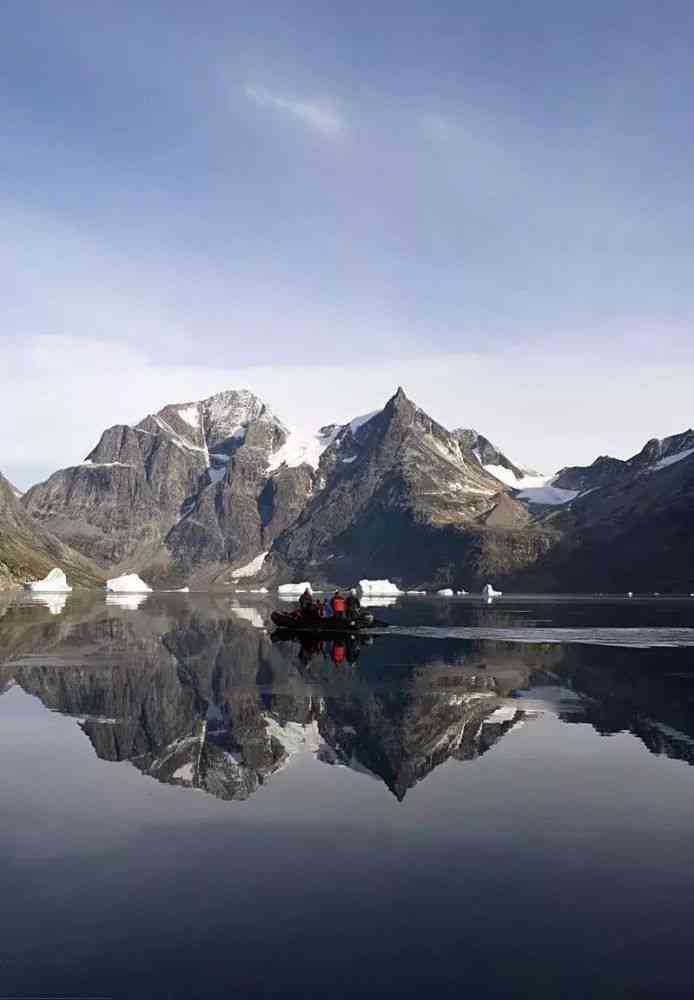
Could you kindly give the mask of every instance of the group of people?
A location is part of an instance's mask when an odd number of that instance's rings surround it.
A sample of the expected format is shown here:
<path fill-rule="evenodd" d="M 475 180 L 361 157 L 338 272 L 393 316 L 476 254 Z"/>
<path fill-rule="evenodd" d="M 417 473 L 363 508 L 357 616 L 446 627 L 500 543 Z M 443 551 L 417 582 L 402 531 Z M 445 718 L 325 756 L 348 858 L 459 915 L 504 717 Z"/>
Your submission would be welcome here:
<path fill-rule="evenodd" d="M 356 589 L 352 588 L 346 595 L 337 589 L 331 598 L 327 597 L 323 600 L 315 598 L 307 587 L 299 599 L 299 608 L 302 615 L 307 617 L 322 618 L 333 618 L 353 621 L 359 614 L 361 609 L 361 604 Z"/>

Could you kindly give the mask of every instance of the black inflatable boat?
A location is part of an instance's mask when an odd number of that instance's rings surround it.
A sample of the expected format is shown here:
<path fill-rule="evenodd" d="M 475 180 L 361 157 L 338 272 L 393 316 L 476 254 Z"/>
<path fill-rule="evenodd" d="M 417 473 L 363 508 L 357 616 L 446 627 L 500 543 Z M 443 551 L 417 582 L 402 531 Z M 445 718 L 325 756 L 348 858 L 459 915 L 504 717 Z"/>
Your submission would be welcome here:
<path fill-rule="evenodd" d="M 388 627 L 388 623 L 379 620 L 367 612 L 362 612 L 358 617 L 353 619 L 325 617 L 319 617 L 315 615 L 303 615 L 297 612 L 289 613 L 274 611 L 271 615 L 271 620 L 280 629 L 295 632 L 307 632 L 325 635 L 359 633 L 375 628 L 381 628 Z"/>

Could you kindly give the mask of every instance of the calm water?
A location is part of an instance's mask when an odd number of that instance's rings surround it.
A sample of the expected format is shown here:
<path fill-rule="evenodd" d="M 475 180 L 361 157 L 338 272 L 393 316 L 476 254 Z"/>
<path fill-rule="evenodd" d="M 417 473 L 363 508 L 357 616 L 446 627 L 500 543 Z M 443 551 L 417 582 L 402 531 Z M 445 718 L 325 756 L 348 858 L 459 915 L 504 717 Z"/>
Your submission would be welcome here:
<path fill-rule="evenodd" d="M 273 644 L 263 625 L 271 606 L 218 597 L 159 595 L 107 604 L 104 597 L 39 600 L 24 596 L 0 602 L 0 879 L 4 909 L 0 937 L 0 995 L 102 997 L 322 996 L 673 997 L 691 996 L 694 869 L 694 600 L 608 601 L 404 601 L 375 611 L 395 627 L 366 645 Z"/>

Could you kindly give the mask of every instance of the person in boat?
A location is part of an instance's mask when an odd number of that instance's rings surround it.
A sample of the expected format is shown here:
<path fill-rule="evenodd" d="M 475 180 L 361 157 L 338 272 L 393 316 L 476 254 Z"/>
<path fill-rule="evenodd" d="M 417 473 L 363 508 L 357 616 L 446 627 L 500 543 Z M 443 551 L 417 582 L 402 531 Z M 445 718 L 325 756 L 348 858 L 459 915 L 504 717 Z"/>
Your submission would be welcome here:
<path fill-rule="evenodd" d="M 351 588 L 346 599 L 346 605 L 347 617 L 351 620 L 355 619 L 358 617 L 361 610 L 361 604 L 357 592 L 355 588 Z"/>
<path fill-rule="evenodd" d="M 345 619 L 346 615 L 346 601 L 344 595 L 338 590 L 336 590 L 333 596 L 331 603 L 333 615 L 336 619 Z"/>
<path fill-rule="evenodd" d="M 323 603 L 323 617 L 327 619 L 327 618 L 331 618 L 333 613 L 332 608 L 331 601 L 327 596 Z"/>
<path fill-rule="evenodd" d="M 307 587 L 299 599 L 299 608 L 303 616 L 304 615 L 309 615 L 313 606 L 313 597 L 309 589 Z"/>

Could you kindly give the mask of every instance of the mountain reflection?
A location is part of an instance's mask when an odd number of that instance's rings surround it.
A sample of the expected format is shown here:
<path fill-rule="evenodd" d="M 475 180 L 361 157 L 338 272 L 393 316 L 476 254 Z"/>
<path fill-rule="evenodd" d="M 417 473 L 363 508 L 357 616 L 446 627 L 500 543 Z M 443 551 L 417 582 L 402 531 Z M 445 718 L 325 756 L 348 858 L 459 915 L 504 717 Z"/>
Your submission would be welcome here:
<path fill-rule="evenodd" d="M 590 722 L 600 734 L 630 730 L 652 751 L 694 762 L 694 724 L 689 707 L 689 675 L 654 669 L 654 653 L 557 645 L 517 645 L 484 640 L 444 642 L 402 637 L 378 637 L 370 644 L 346 643 L 343 650 L 318 642 L 274 642 L 262 628 L 262 612 L 221 597 L 194 600 L 150 598 L 137 610 L 126 603 L 71 600 L 60 617 L 21 603 L 0 607 L 0 694 L 14 683 L 55 711 L 76 717 L 100 759 L 130 762 L 143 773 L 163 782 L 198 788 L 224 799 L 246 799 L 302 751 L 329 765 L 341 765 L 377 778 L 401 801 L 412 787 L 447 760 L 472 761 L 482 755 L 528 715 L 526 699 L 513 696 L 543 685 L 574 692 L 573 710 L 559 710 L 565 722 Z M 671 651 L 658 650 L 659 668 Z"/>

